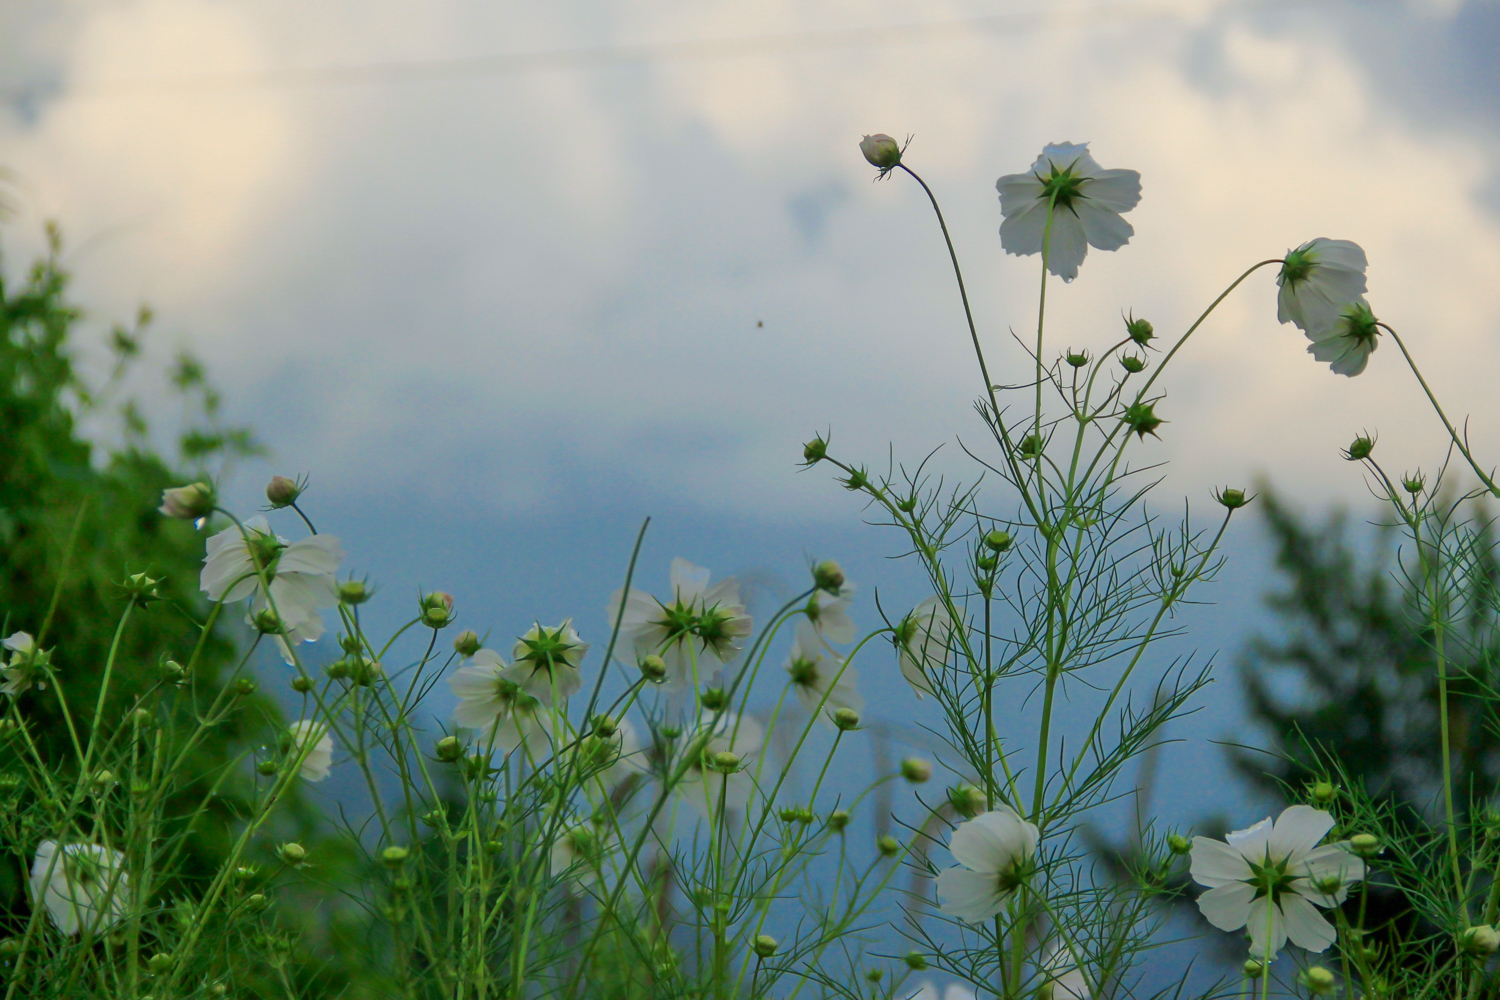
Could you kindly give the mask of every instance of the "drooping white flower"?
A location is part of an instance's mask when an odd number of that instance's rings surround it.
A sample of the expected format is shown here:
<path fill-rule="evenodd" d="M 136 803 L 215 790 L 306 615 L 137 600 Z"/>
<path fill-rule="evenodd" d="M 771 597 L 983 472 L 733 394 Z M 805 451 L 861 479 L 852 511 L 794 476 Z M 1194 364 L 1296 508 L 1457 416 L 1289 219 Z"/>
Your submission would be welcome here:
<path fill-rule="evenodd" d="M 547 701 L 569 697 L 581 688 L 582 680 L 579 667 L 589 648 L 573 627 L 571 617 L 552 629 L 537 623 L 518 639 L 513 649 L 514 667 L 527 675 L 522 688 L 530 694 Z"/>
<path fill-rule="evenodd" d="M 1378 345 L 1378 322 L 1365 300 L 1361 297 L 1347 304 L 1334 325 L 1316 336 L 1309 334 L 1312 341 L 1307 350 L 1319 361 L 1328 363 L 1334 373 L 1352 377 L 1362 373 L 1365 369 L 1369 358 Z"/>
<path fill-rule="evenodd" d="M 601 875 L 603 847 L 598 833 L 588 825 L 580 825 L 561 833 L 551 846 L 549 853 L 549 864 L 551 875 L 555 878 L 567 875 L 578 885 L 585 881 L 597 882 Z"/>
<path fill-rule="evenodd" d="M 38 846 L 29 879 L 33 901 L 40 901 L 54 924 L 63 934 L 73 935 L 86 928 L 96 934 L 117 924 L 124 918 L 129 907 L 129 880 L 123 866 L 124 859 L 122 853 L 97 845 L 80 843 L 60 845 L 52 841 L 43 841 Z"/>
<path fill-rule="evenodd" d="M 452 716 L 458 725 L 476 729 L 507 753 L 523 746 L 534 760 L 544 756 L 549 751 L 551 722 L 545 702 L 525 690 L 524 684 L 532 679 L 531 671 L 507 664 L 491 650 L 481 649 L 449 678 L 450 687 L 459 700 Z"/>
<path fill-rule="evenodd" d="M 1291 321 L 1315 341 L 1335 326 L 1347 306 L 1361 299 L 1367 289 L 1366 270 L 1368 264 L 1366 254 L 1359 245 L 1350 241 L 1317 238 L 1287 252 L 1278 277 L 1278 321 L 1284 324 Z"/>
<path fill-rule="evenodd" d="M 345 555 L 336 536 L 314 535 L 292 542 L 272 533 L 265 517 L 256 516 L 244 522 L 244 530 L 235 525 L 209 538 L 199 585 L 211 601 L 233 602 L 253 597 L 245 620 L 251 621 L 264 610 L 273 609 L 284 631 L 275 637 L 287 663 L 294 662 L 287 643 L 316 641 L 325 631 L 319 609 L 337 605 L 339 598 L 335 574 Z M 258 562 L 270 580 L 269 589 L 263 586 L 256 568 Z"/>
<path fill-rule="evenodd" d="M 299 755 L 305 747 L 308 751 L 302 761 L 299 774 L 304 780 L 314 783 L 324 781 L 329 775 L 332 762 L 333 742 L 326 726 L 312 720 L 300 720 L 289 727 L 293 756 Z"/>
<path fill-rule="evenodd" d="M 1043 971 L 1047 978 L 1046 983 L 1050 990 L 1051 1000 L 1090 1000 L 1091 994 L 1087 978 L 1081 968 L 1076 964 L 1067 948 L 1059 944 L 1050 953 L 1043 963 Z"/>
<path fill-rule="evenodd" d="M 614 591 L 605 610 L 609 627 L 613 628 L 623 601 L 624 611 L 621 621 L 621 638 L 632 644 L 638 656 L 660 655 L 668 668 L 664 686 L 677 690 L 704 677 L 733 658 L 754 626 L 740 600 L 737 582 L 731 577 L 710 586 L 710 571 L 674 557 L 670 572 L 672 596 L 664 602 L 635 588 Z"/>
<path fill-rule="evenodd" d="M 956 627 L 942 599 L 935 595 L 921 602 L 897 627 L 895 637 L 898 648 L 900 668 L 903 676 L 919 699 L 933 692 L 930 675 L 940 670 L 949 661 Z"/>
<path fill-rule="evenodd" d="M 742 810 L 748 805 L 755 784 L 747 767 L 763 745 L 764 731 L 756 720 L 725 711 L 715 723 L 713 712 L 703 711 L 697 730 L 685 737 L 691 756 L 687 772 L 678 788 L 679 792 L 698 809 L 708 815 L 716 814 L 721 807 Z M 727 753 L 739 757 L 740 767 L 728 774 L 717 766 L 715 757 Z"/>
<path fill-rule="evenodd" d="M 40 650 L 29 633 L 18 631 L 0 642 L 0 647 L 10 652 L 0 673 L 5 682 L 0 687 L 0 693 L 16 698 L 34 685 L 45 689 L 45 670 L 48 660 L 47 651 Z"/>
<path fill-rule="evenodd" d="M 811 713 L 819 713 L 826 724 L 833 725 L 831 717 L 839 708 L 848 708 L 856 712 L 863 711 L 864 701 L 856 687 L 857 677 L 854 670 L 825 646 L 809 623 L 799 621 L 786 669 L 791 678 L 794 692 L 802 705 Z"/>
<path fill-rule="evenodd" d="M 950 839 L 949 851 L 962 867 L 949 868 L 939 875 L 936 885 L 941 911 L 972 924 L 991 918 L 1002 909 L 1010 896 L 1028 875 L 1033 865 L 1039 839 L 1039 830 L 1008 806 L 1003 805 L 958 825 Z"/>
<path fill-rule="evenodd" d="M 1002 247 L 1012 255 L 1042 254 L 1046 242 L 1047 270 L 1069 282 L 1074 279 L 1090 245 L 1110 252 L 1126 244 L 1135 231 L 1120 215 L 1134 208 L 1141 198 L 1140 173 L 1126 169 L 1104 169 L 1089 155 L 1088 144 L 1057 143 L 1046 146 L 1028 173 L 1005 175 L 996 181 L 1004 220 L 1000 229 Z M 1047 234 L 1050 204 L 1051 208 L 1050 241 Z"/>
<path fill-rule="evenodd" d="M 1322 952 L 1336 940 L 1335 930 L 1314 906 L 1335 907 L 1346 898 L 1349 885 L 1364 878 L 1366 864 L 1349 850 L 1347 841 L 1318 846 L 1335 822 L 1329 813 L 1303 804 L 1288 807 L 1273 824 L 1269 817 L 1247 829 L 1227 834 L 1227 843 L 1203 837 L 1194 837 L 1190 869 L 1193 879 L 1210 889 L 1198 898 L 1199 908 L 1210 923 L 1226 932 L 1246 928 L 1250 936 L 1252 958 L 1271 961 L 1287 940 L 1312 952 Z"/>
<path fill-rule="evenodd" d="M 803 610 L 808 622 L 822 635 L 831 642 L 842 643 L 852 642 L 855 637 L 855 626 L 847 611 L 852 602 L 853 586 L 845 585 L 837 595 L 824 590 L 817 590 L 809 599 Z"/>

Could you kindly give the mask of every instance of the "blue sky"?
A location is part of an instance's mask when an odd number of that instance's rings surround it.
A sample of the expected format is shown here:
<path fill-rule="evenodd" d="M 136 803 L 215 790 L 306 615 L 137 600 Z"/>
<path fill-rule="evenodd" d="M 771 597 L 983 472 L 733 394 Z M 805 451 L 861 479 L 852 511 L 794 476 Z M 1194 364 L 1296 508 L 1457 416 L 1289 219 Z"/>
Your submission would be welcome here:
<path fill-rule="evenodd" d="M 1179 331 L 1245 266 L 1317 236 L 1354 239 L 1369 250 L 1372 306 L 1404 333 L 1452 411 L 1471 414 L 1479 452 L 1494 455 L 1500 336 L 1500 6 L 1481 0 L 1054 5 L 1000 2 L 615 0 L 527 6 L 385 0 L 13 0 L 0 11 L 0 162 L 15 173 L 18 213 L 2 234 L 12 270 L 39 246 L 42 219 L 59 219 L 93 329 L 149 300 L 160 317 L 148 351 L 158 370 L 184 345 L 206 359 L 234 419 L 254 425 L 274 457 L 239 469 L 229 494 L 247 511 L 271 472 L 312 475 L 317 520 L 383 588 L 371 613 L 391 624 L 421 588 L 453 590 L 465 625 L 505 635 L 571 614 L 594 640 L 642 516 L 655 517 L 640 569 L 645 586 L 661 587 L 672 555 L 758 580 L 765 596 L 797 586 L 810 558 L 839 557 L 862 590 L 903 608 L 924 596 L 916 571 L 823 471 L 796 474 L 802 440 L 829 428 L 841 453 L 875 465 L 945 445 L 938 467 L 970 477 L 955 440 L 979 437 L 970 402 L 978 385 L 941 241 L 918 188 L 897 178 L 875 185 L 855 145 L 866 131 L 915 136 L 909 159 L 942 197 L 1000 381 L 1019 381 L 1025 360 L 1008 336 L 1035 323 L 1036 261 L 1002 254 L 995 177 L 1027 168 L 1046 141 L 1089 141 L 1103 166 L 1139 169 L 1145 187 L 1131 243 L 1116 254 L 1091 253 L 1078 280 L 1048 298 L 1052 349 L 1097 347 L 1117 337 L 1122 310 Z M 1230 299 L 1181 358 L 1159 411 L 1170 421 L 1141 454 L 1171 464 L 1157 496 L 1165 508 L 1264 475 L 1310 508 L 1369 504 L 1365 483 L 1336 450 L 1370 428 L 1393 469 L 1440 460 L 1442 434 L 1390 344 L 1352 381 L 1313 363 L 1297 330 L 1277 325 L 1269 274 Z M 1220 681 L 1164 759 L 1169 780 L 1195 789 L 1162 805 L 1173 822 L 1216 808 L 1243 810 L 1210 742 L 1236 728 L 1233 662 L 1271 576 L 1249 520 L 1229 537 L 1230 564 L 1195 617 L 1191 647 L 1220 655 Z M 861 670 L 873 705 L 909 717 L 893 663 L 877 657 Z M 133 386 L 162 430 L 176 418 L 149 374 Z M 469 73 L 443 60 L 564 52 Z M 402 68 L 425 59 L 450 68 L 415 80 Z M 298 73 L 363 66 L 343 80 Z"/>

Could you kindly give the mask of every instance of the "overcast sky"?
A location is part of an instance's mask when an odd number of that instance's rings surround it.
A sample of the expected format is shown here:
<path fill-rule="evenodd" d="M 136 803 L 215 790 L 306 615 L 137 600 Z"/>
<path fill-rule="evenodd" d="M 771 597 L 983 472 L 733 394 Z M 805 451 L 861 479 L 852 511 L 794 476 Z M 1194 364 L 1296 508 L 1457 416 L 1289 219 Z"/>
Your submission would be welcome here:
<path fill-rule="evenodd" d="M 1178 332 L 1244 267 L 1316 236 L 1357 240 L 1369 251 L 1372 307 L 1404 333 L 1451 412 L 1470 415 L 1480 454 L 1500 456 L 1500 397 L 1492 385 L 1500 358 L 1500 6 L 1484 0 L 1099 4 L 909 0 L 629 0 L 520 5 L 437 0 L 10 0 L 0 7 L 0 163 L 15 172 L 18 212 L 2 235 L 12 272 L 39 247 L 42 219 L 60 221 L 92 332 L 149 301 L 160 317 L 150 348 L 157 369 L 184 345 L 206 359 L 235 419 L 255 425 L 275 459 L 240 470 L 233 487 L 245 510 L 270 471 L 313 475 L 312 508 L 399 610 L 418 587 L 454 589 L 473 627 L 514 635 L 532 619 L 574 615 L 594 639 L 641 516 L 657 516 L 641 573 L 656 588 L 677 553 L 725 571 L 753 571 L 769 596 L 796 585 L 808 557 L 843 556 L 868 597 L 878 586 L 897 607 L 922 597 L 914 567 L 880 560 L 898 549 L 821 470 L 797 476 L 793 464 L 811 431 L 831 427 L 839 454 L 874 464 L 948 443 L 946 467 L 967 473 L 952 442 L 978 436 L 971 401 L 979 385 L 941 240 L 919 188 L 899 176 L 877 185 L 855 146 L 864 132 L 915 135 L 908 159 L 943 199 L 998 381 L 1024 380 L 1026 363 L 1007 333 L 1034 325 L 1038 262 L 1001 253 L 995 177 L 1027 168 L 1047 141 L 1088 141 L 1103 166 L 1139 169 L 1145 190 L 1126 249 L 1089 255 L 1078 280 L 1048 297 L 1052 349 L 1100 347 L 1120 337 L 1122 310 Z M 1440 460 L 1442 433 L 1391 343 L 1352 381 L 1312 361 L 1297 330 L 1277 325 L 1270 270 L 1232 297 L 1180 358 L 1158 411 L 1169 421 L 1139 454 L 1173 463 L 1157 498 L 1168 506 L 1265 475 L 1309 504 L 1368 504 L 1362 477 L 1336 454 L 1361 429 L 1380 432 L 1380 454 L 1396 471 Z M 1267 572 L 1246 529 L 1198 645 L 1233 656 Z M 1223 736 L 1234 702 L 1221 697 L 1191 736 Z M 147 380 L 136 387 L 162 422 L 173 413 Z M 873 664 L 863 671 L 876 692 L 901 693 Z"/>

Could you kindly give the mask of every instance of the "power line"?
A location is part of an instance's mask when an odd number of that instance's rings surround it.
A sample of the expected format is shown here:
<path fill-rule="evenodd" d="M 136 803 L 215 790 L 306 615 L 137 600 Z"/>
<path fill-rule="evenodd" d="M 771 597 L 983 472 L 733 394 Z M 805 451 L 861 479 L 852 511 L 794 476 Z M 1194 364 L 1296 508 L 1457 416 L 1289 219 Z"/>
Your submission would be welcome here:
<path fill-rule="evenodd" d="M 216 92 L 436 81 L 570 69 L 581 69 L 919 43 L 976 35 L 998 35 L 1074 27 L 1089 27 L 1229 12 L 1342 5 L 1343 0 L 1233 0 L 1192 6 L 1179 3 L 1144 2 L 1076 7 L 889 26 L 819 30 L 810 32 L 576 48 L 537 52 L 437 58 L 337 66 L 228 72 L 150 79 L 70 83 L 47 99 L 88 99 L 156 92 Z M 24 101 L 42 96 L 36 86 L 0 89 L 0 101 Z"/>

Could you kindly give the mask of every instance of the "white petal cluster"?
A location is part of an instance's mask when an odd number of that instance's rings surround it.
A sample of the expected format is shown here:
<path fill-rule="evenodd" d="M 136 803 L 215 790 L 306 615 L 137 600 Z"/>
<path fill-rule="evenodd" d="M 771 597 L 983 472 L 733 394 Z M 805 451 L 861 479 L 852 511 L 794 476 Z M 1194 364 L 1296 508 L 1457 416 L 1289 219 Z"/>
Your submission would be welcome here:
<path fill-rule="evenodd" d="M 9 652 L 0 671 L 0 677 L 4 677 L 4 683 L 0 687 L 0 693 L 16 698 L 33 686 L 45 687 L 38 650 L 30 633 L 18 631 L 0 642 L 0 647 Z"/>
<path fill-rule="evenodd" d="M 1294 323 L 1312 341 L 1308 349 L 1318 361 L 1329 363 L 1333 372 L 1353 377 L 1363 371 L 1378 342 L 1365 295 L 1367 288 L 1367 256 L 1361 247 L 1352 241 L 1317 238 L 1288 251 L 1278 278 L 1278 318 L 1281 323 Z"/>
<path fill-rule="evenodd" d="M 852 603 L 853 586 L 844 586 L 837 595 L 821 589 L 815 592 L 804 609 L 807 620 L 818 633 L 829 641 L 837 643 L 851 643 L 855 637 L 855 627 L 848 610 Z"/>
<path fill-rule="evenodd" d="M 1010 807 L 1003 805 L 960 824 L 950 838 L 949 851 L 962 867 L 950 868 L 940 874 L 936 885 L 941 911 L 970 923 L 978 923 L 996 915 L 1027 874 L 1034 861 L 1039 839 L 1038 827 L 1023 819 Z"/>
<path fill-rule="evenodd" d="M 921 602 L 899 625 L 896 636 L 901 673 L 919 699 L 932 692 L 931 676 L 939 671 L 950 660 L 956 626 L 942 599 L 935 595 Z"/>
<path fill-rule="evenodd" d="M 507 665 L 499 655 L 488 649 L 481 649 L 447 680 L 458 701 L 453 717 L 458 725 L 480 730 L 485 738 L 508 754 L 524 746 L 533 760 L 545 756 L 549 749 L 551 722 L 546 702 L 542 698 L 528 692 L 524 685 L 535 680 L 532 671 L 524 666 Z"/>
<path fill-rule="evenodd" d="M 286 662 L 293 662 L 288 643 L 316 641 L 325 631 L 319 610 L 338 604 L 336 573 L 345 556 L 337 537 L 316 534 L 291 543 L 273 533 L 264 517 L 256 516 L 244 522 L 243 529 L 235 525 L 209 538 L 199 585 L 211 601 L 229 603 L 253 597 L 247 616 L 247 622 L 266 609 L 273 609 L 286 632 L 276 637 Z M 257 558 L 270 578 L 269 588 L 263 585 L 257 572 Z"/>
<path fill-rule="evenodd" d="M 755 786 L 750 771 L 744 769 L 732 774 L 724 774 L 713 767 L 712 762 L 716 754 L 727 752 L 737 755 L 744 766 L 762 749 L 765 730 L 753 719 L 730 712 L 722 713 L 715 722 L 714 712 L 703 711 L 697 729 L 688 735 L 686 745 L 693 754 L 687 772 L 678 788 L 683 797 L 706 815 L 718 814 L 721 807 L 742 810 L 748 805 Z"/>
<path fill-rule="evenodd" d="M 518 675 L 525 674 L 522 687 L 526 692 L 549 703 L 566 698 L 577 692 L 582 686 L 580 666 L 590 646 L 581 640 L 569 617 L 553 629 L 536 624 L 517 640 L 513 648 L 513 661 Z"/>
<path fill-rule="evenodd" d="M 791 677 L 793 690 L 801 704 L 811 713 L 818 713 L 830 726 L 832 714 L 843 707 L 860 713 L 864 707 L 864 699 L 856 688 L 857 677 L 853 668 L 848 666 L 824 644 L 811 624 L 804 621 L 798 623 L 786 670 Z"/>
<path fill-rule="evenodd" d="M 304 780 L 314 783 L 323 781 L 328 777 L 331 769 L 333 752 L 333 742 L 326 726 L 312 720 L 300 720 L 289 727 L 293 757 L 299 755 L 306 749 L 299 772 Z"/>
<path fill-rule="evenodd" d="M 1315 907 L 1335 907 L 1346 898 L 1349 885 L 1364 878 L 1365 863 L 1349 851 L 1347 841 L 1319 846 L 1335 822 L 1329 812 L 1297 804 L 1285 810 L 1273 824 L 1270 818 L 1227 835 L 1226 842 L 1195 836 L 1191 856 L 1191 875 L 1200 884 L 1210 888 L 1197 901 L 1208 922 L 1227 932 L 1246 928 L 1250 936 L 1252 958 L 1270 961 L 1287 941 L 1314 952 L 1322 952 L 1337 939 L 1334 929 Z"/>
<path fill-rule="evenodd" d="M 634 588 L 614 591 L 605 612 L 611 629 L 623 606 L 620 637 L 631 644 L 638 656 L 660 655 L 668 667 L 664 686 L 674 690 L 690 685 L 733 659 L 754 627 L 740 600 L 737 582 L 731 577 L 710 586 L 710 571 L 678 557 L 673 560 L 670 571 L 671 597 L 663 601 Z"/>
<path fill-rule="evenodd" d="M 1005 175 L 996 181 L 1004 220 L 1000 228 L 1002 247 L 1012 255 L 1042 254 L 1046 243 L 1047 270 L 1067 281 L 1074 280 L 1090 246 L 1110 252 L 1126 244 L 1135 231 L 1121 216 L 1138 205 L 1141 195 L 1140 173 L 1126 169 L 1104 169 L 1089 155 L 1088 144 L 1058 143 L 1046 146 L 1028 173 Z M 1048 234 L 1049 205 L 1051 218 L 1050 238 Z"/>
<path fill-rule="evenodd" d="M 97 845 L 80 843 L 60 845 L 53 841 L 43 841 L 38 846 L 31 871 L 29 883 L 33 900 L 40 901 L 54 924 L 63 934 L 73 935 L 84 929 L 96 935 L 123 920 L 129 908 L 129 881 L 123 865 L 124 859 L 122 853 Z"/>

